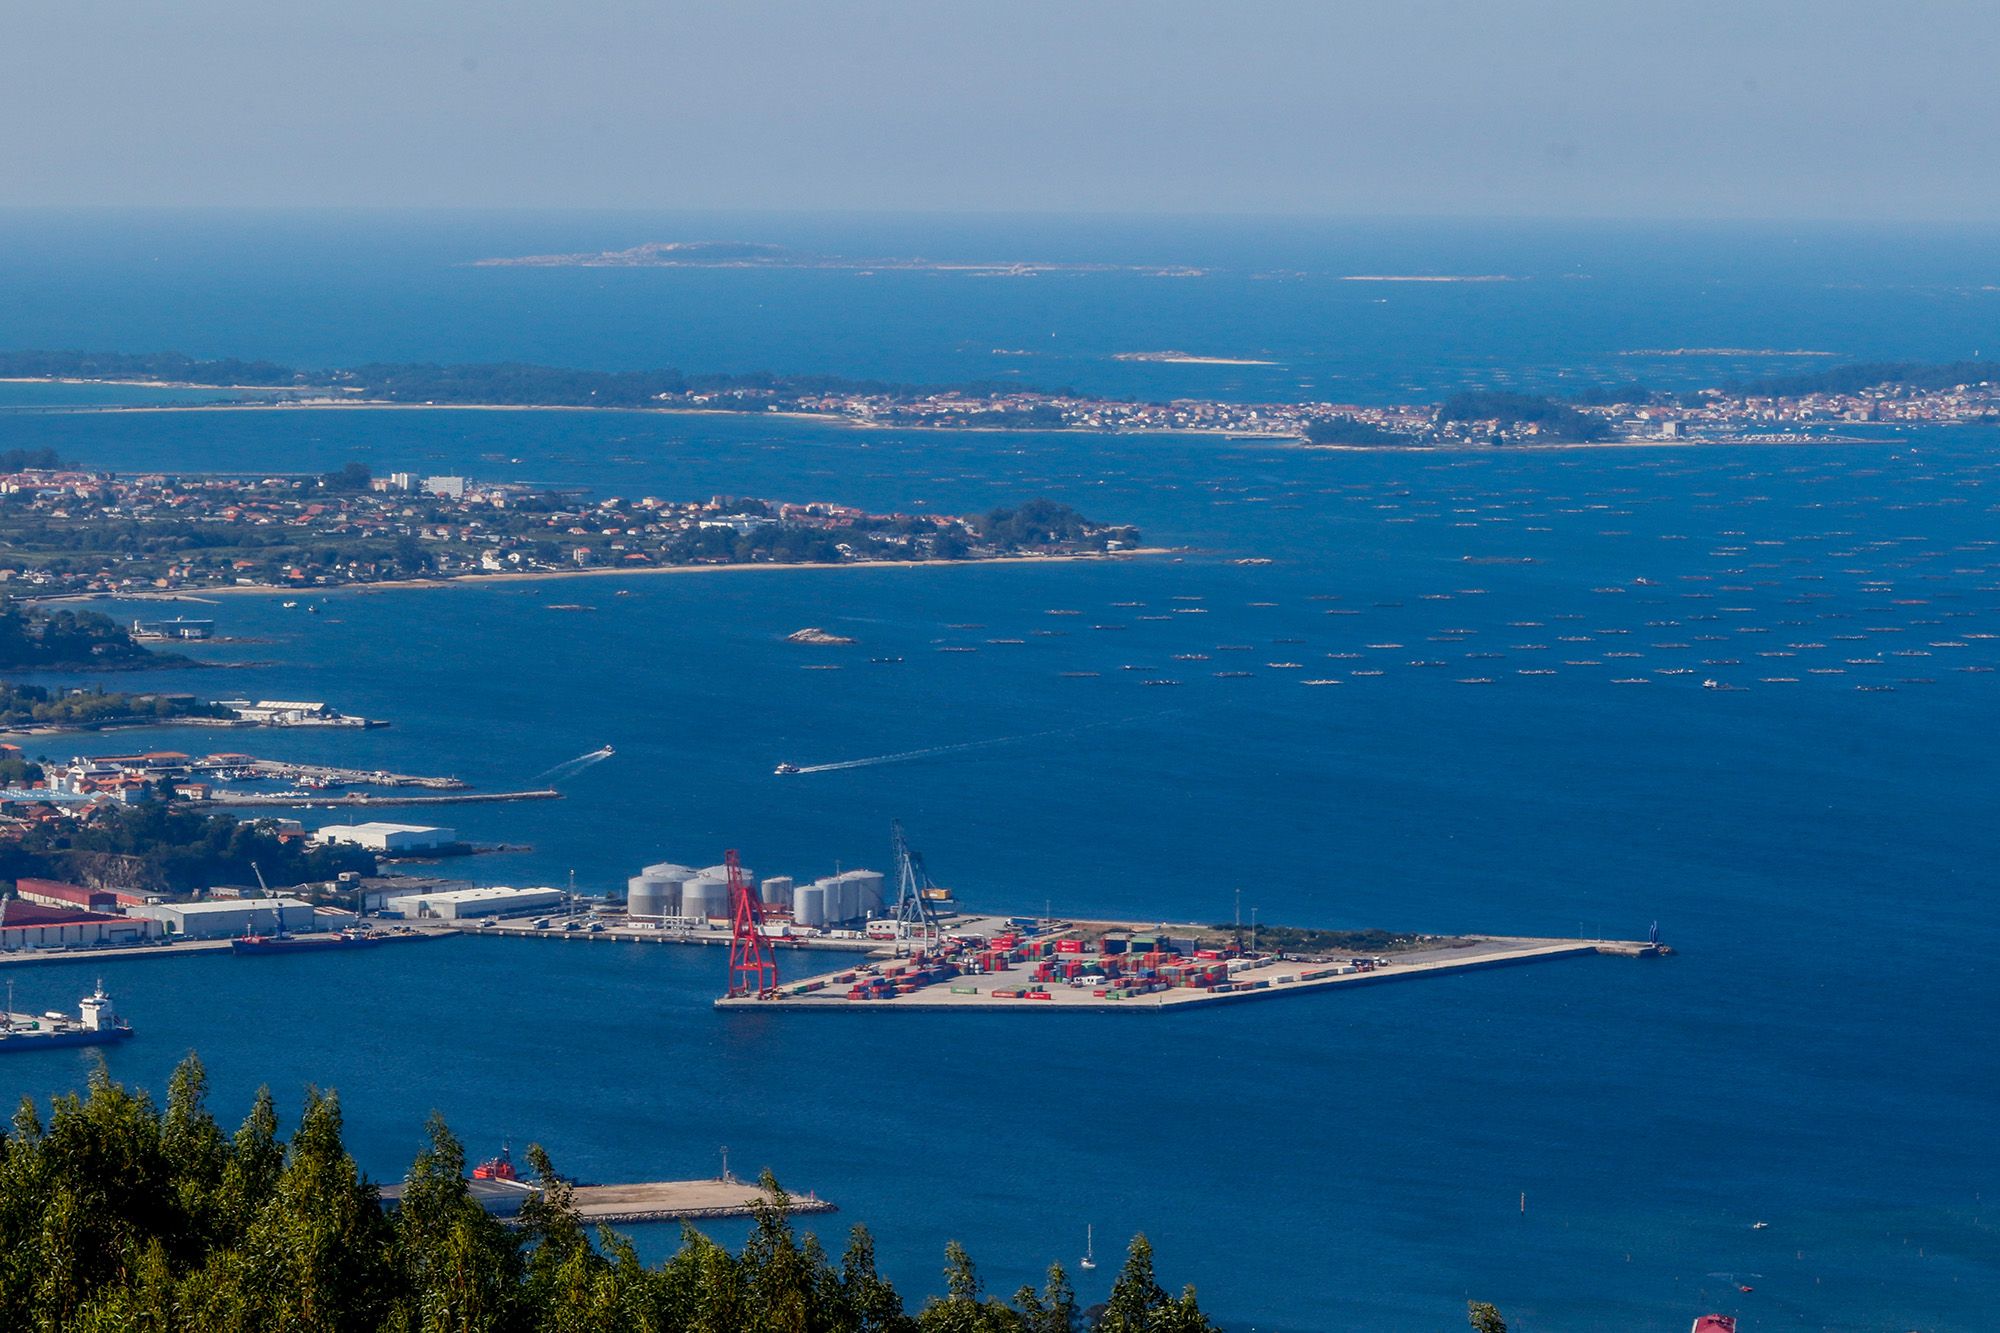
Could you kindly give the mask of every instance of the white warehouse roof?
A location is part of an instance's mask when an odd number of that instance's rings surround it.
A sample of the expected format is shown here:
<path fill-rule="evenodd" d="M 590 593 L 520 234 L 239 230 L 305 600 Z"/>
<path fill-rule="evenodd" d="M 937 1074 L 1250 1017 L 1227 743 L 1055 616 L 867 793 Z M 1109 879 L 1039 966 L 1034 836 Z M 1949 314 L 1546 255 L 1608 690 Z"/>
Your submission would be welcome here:
<path fill-rule="evenodd" d="M 441 827 L 378 821 L 370 821 L 365 823 L 349 825 L 327 825 L 318 830 L 319 836 L 343 835 L 355 833 L 368 833 L 381 834 L 396 833 L 433 834 L 450 831 Z"/>
<path fill-rule="evenodd" d="M 504 900 L 519 897 L 550 897 L 561 899 L 564 891 L 552 888 L 518 888 L 506 886 L 492 886 L 430 892 L 412 892 L 392 895 L 388 900 L 392 902 L 404 899 L 422 899 L 434 902 L 472 903 Z"/>
<path fill-rule="evenodd" d="M 286 897 L 209 900 L 148 905 L 149 908 L 167 908 L 184 917 L 195 917 L 252 911 L 268 911 L 276 909 L 310 908 L 310 904 L 301 899 Z"/>
<path fill-rule="evenodd" d="M 517 888 L 496 886 L 429 892 L 411 892 L 392 894 L 383 905 L 386 910 L 422 917 L 454 919 L 527 913 L 558 905 L 566 897 L 562 891 L 550 888 Z"/>

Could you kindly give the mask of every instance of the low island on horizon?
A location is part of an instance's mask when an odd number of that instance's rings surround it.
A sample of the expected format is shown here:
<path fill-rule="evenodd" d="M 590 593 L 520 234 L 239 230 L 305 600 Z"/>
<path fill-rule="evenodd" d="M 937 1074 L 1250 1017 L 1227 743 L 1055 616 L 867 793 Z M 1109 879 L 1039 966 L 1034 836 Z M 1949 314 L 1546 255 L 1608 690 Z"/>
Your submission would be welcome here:
<path fill-rule="evenodd" d="M 351 368 L 312 370 L 236 358 L 201 360 L 179 354 L 0 350 L 0 381 L 119 384 L 230 393 L 231 397 L 184 403 L 50 408 L 67 411 L 388 409 L 597 410 L 781 415 L 857 427 L 952 430 L 1016 430 L 1118 434 L 1217 434 L 1331 448 L 1403 449 L 1658 444 L 1852 443 L 1852 430 L 1886 426 L 2000 424 L 2000 375 L 1988 361 L 1860 363 L 1691 390 L 1664 391 L 1633 381 L 1588 386 L 1566 397 L 1485 387 L 1461 390 L 1436 401 L 1395 403 L 1251 402 L 1191 397 L 1152 402 L 988 380 L 922 386 L 823 374 L 691 374 L 678 370 L 600 371 L 517 363 L 376 363 Z M 1252 367 L 1263 360 L 1165 352 L 1117 353 L 1118 361 Z"/>

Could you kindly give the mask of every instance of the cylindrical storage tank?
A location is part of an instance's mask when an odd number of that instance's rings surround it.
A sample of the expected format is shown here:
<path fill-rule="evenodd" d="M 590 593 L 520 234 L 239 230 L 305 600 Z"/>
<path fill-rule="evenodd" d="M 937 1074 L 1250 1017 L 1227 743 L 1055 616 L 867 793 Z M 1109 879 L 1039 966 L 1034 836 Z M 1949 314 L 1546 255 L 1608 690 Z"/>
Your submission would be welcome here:
<path fill-rule="evenodd" d="M 661 881 L 641 876 L 629 879 L 626 903 L 627 915 L 633 918 L 658 918 L 670 914 L 665 903 L 667 886 Z"/>
<path fill-rule="evenodd" d="M 849 877 L 857 889 L 856 916 L 866 916 L 879 911 L 884 907 L 884 876 L 878 872 L 859 870 L 850 872 Z"/>
<path fill-rule="evenodd" d="M 642 873 L 646 877 L 683 883 L 687 880 L 695 877 L 697 872 L 686 866 L 673 863 L 659 863 L 645 867 Z"/>
<path fill-rule="evenodd" d="M 791 907 L 794 893 L 794 880 L 788 876 L 776 876 L 762 880 L 761 895 L 763 903 L 768 906 L 786 908 Z"/>
<path fill-rule="evenodd" d="M 843 881 L 837 877 L 825 877 L 815 881 L 814 887 L 822 892 L 824 922 L 829 925 L 838 924 L 846 919 L 843 898 Z"/>
<path fill-rule="evenodd" d="M 849 922 L 859 915 L 858 908 L 859 894 L 857 885 L 851 878 L 843 876 L 839 881 L 839 911 L 837 920 L 843 923 Z"/>
<path fill-rule="evenodd" d="M 713 879 L 723 882 L 726 886 L 728 880 L 728 869 L 726 865 L 719 864 L 702 869 L 695 873 L 701 877 Z M 740 872 L 745 883 L 756 884 L 755 872 L 747 867 L 741 867 Z"/>
<path fill-rule="evenodd" d="M 710 917 L 725 917 L 729 915 L 728 887 L 726 881 L 711 876 L 703 875 L 687 881 L 682 887 L 681 915 L 695 918 Z"/>
<path fill-rule="evenodd" d="M 798 886 L 794 892 L 793 918 L 796 923 L 806 926 L 821 926 L 826 923 L 825 906 L 826 890 L 821 884 Z"/>

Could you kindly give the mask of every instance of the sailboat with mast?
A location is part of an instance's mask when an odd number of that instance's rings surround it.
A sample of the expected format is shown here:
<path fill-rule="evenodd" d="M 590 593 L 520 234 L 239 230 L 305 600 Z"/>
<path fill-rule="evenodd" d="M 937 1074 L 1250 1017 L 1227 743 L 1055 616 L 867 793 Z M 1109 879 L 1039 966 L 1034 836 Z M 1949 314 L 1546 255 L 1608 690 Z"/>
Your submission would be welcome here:
<path fill-rule="evenodd" d="M 1094 1270 L 1097 1266 L 1094 1256 L 1094 1226 L 1087 1223 L 1086 1234 L 1086 1251 L 1079 1264 L 1080 1268 L 1084 1270 Z"/>

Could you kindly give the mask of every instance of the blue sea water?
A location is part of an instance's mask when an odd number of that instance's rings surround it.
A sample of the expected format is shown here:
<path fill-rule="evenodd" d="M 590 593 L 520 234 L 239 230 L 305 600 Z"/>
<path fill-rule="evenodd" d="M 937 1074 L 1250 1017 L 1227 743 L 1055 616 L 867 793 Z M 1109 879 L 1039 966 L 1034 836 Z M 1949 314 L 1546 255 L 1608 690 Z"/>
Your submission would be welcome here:
<path fill-rule="evenodd" d="M 475 1146 L 534 1137 L 585 1178 L 708 1173 L 718 1148 L 831 1197 L 873 1229 L 906 1291 L 932 1290 L 944 1239 L 964 1240 L 997 1290 L 1137 1229 L 1232 1327 L 1301 1330 L 1452 1328 L 1467 1296 L 1496 1301 L 1522 1329 L 1670 1329 L 1717 1308 L 1756 1328 L 1980 1328 L 2000 1277 L 1992 1220 L 1996 915 L 1990 897 L 1993 683 L 2000 653 L 1992 432 L 1905 432 L 1864 445 L 1417 456 L 1303 451 L 1248 441 L 857 432 L 786 421 L 560 413 L 85 413 L 105 391 L 0 385 L 0 448 L 47 445 L 99 467 L 263 471 L 370 464 L 585 486 L 602 495 L 748 493 L 961 512 L 1043 494 L 1140 526 L 1179 555 L 1113 565 L 717 573 L 331 596 L 317 617 L 253 596 L 219 601 L 228 670 L 159 672 L 158 685 L 333 701 L 390 731 L 258 736 L 258 750 L 514 784 L 608 740 L 619 754 L 575 778 L 563 803 L 454 810 L 466 834 L 535 849 L 477 863 L 483 880 L 611 886 L 651 859 L 712 860 L 732 845 L 763 874 L 882 863 L 896 817 L 964 898 L 993 908 L 1226 921 L 1238 900 L 1268 922 L 1637 937 L 1656 919 L 1680 954 L 1656 964 L 1597 958 L 1175 1017 L 717 1015 L 718 952 L 468 939 L 339 958 L 148 960 L 104 969 L 142 1037 L 108 1055 L 114 1073 L 156 1088 L 184 1050 L 201 1051 L 227 1115 L 259 1084 L 337 1086 L 366 1166 L 395 1177 L 434 1106 Z M 1851 357 L 1972 355 L 1995 333 L 1990 238 L 1965 234 L 752 219 L 13 217 L 0 222 L 0 345 L 159 348 L 335 365 L 379 357 L 816 370 L 928 380 L 994 374 L 993 347 L 1061 345 L 1014 368 L 1104 392 L 1277 394 L 1307 383 L 1356 399 L 1635 372 L 1677 383 L 1817 363 L 1813 357 L 1627 357 L 1646 348 L 1825 350 Z M 697 236 L 773 239 L 853 253 L 1206 265 L 1208 278 L 472 269 L 469 258 Z M 0 1093 L 43 1096 L 81 1081 L 85 1059 L 55 1053 L 9 1060 Z M 1113 353 L 1166 347 L 1284 361 L 1276 369 L 1136 366 Z M 24 1003 L 69 1004 L 95 973 L 62 964 L 18 973 Z M 989 741 L 1006 743 L 781 781 L 769 769 Z M 1339 274 L 1510 273 L 1509 284 L 1359 284 Z M 855 636 L 852 650 L 784 643 L 805 624 Z M 215 733 L 165 730 L 147 744 L 214 749 Z"/>

